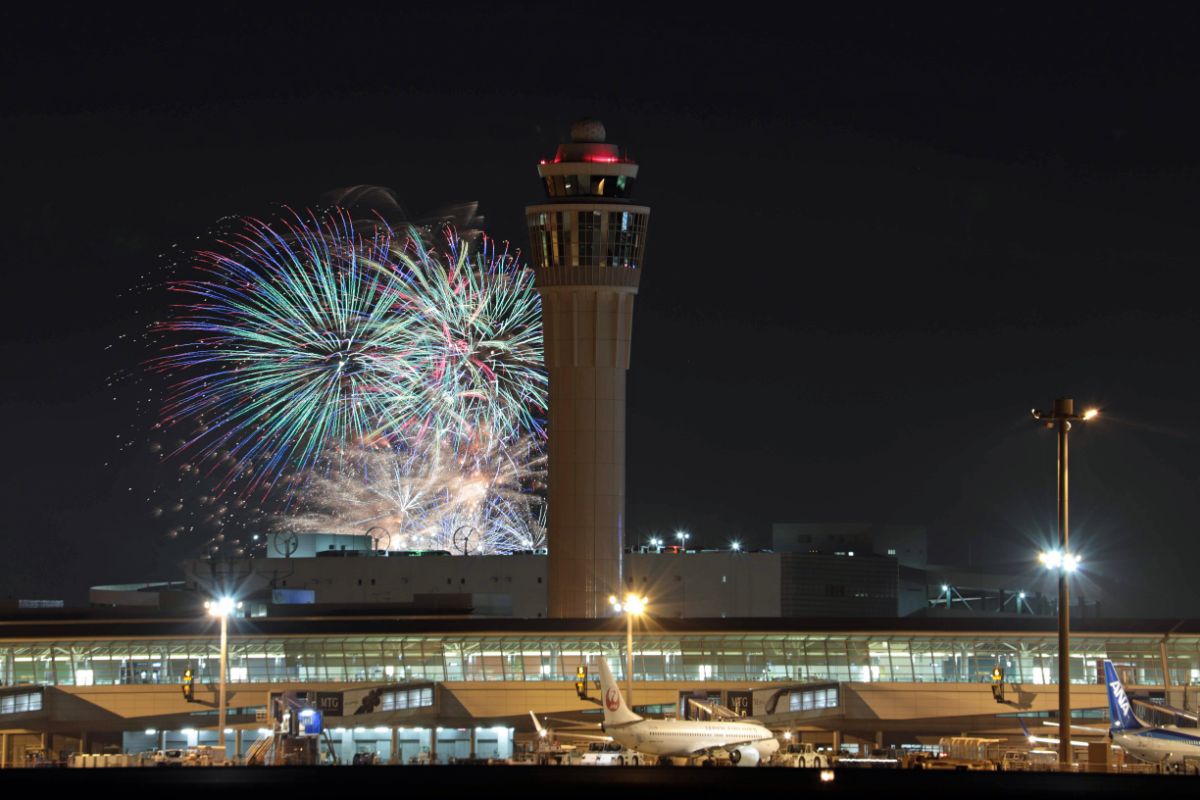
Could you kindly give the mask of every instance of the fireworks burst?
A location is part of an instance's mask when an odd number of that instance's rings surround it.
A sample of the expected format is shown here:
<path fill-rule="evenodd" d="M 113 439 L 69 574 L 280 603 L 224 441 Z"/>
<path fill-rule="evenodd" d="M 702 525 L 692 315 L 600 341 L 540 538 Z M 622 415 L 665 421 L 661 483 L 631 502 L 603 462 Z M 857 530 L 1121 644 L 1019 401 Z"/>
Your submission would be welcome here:
<path fill-rule="evenodd" d="M 393 247 L 393 232 L 382 226 L 369 238 L 355 232 L 348 215 L 331 214 L 323 220 L 294 218 L 275 226 L 248 218 L 241 233 L 222 242 L 223 249 L 198 253 L 197 264 L 204 278 L 177 282 L 172 289 L 189 297 L 163 328 L 189 337 L 184 343 L 171 345 L 154 366 L 161 371 L 186 375 L 173 388 L 164 410 L 164 426 L 171 427 L 181 420 L 199 421 L 198 430 L 179 449 L 206 457 L 223 450 L 226 462 L 254 471 L 251 487 L 263 479 L 272 484 L 283 472 L 313 464 L 329 442 L 366 442 L 372 437 L 384 412 L 406 408 L 415 376 L 413 317 L 404 313 L 376 265 L 387 262 Z"/>
<path fill-rule="evenodd" d="M 199 276 L 173 282 L 169 289 L 185 298 L 154 332 L 166 343 L 149 367 L 170 380 L 158 429 L 172 444 L 161 453 L 164 464 L 174 460 L 194 478 L 212 481 L 211 515 L 216 522 L 257 490 L 256 514 L 276 528 L 288 526 L 355 534 L 388 520 L 396 548 L 405 543 L 456 552 L 507 552 L 541 546 L 545 508 L 533 490 L 540 482 L 546 392 L 539 307 L 530 272 L 484 236 L 474 249 L 447 230 L 444 249 L 433 249 L 416 228 L 401 236 L 381 220 L 369 225 L 336 208 L 328 213 L 286 216 L 279 221 L 237 220 L 231 233 L 194 257 Z M 280 518 L 279 505 L 294 511 Z"/>
<path fill-rule="evenodd" d="M 539 306 L 529 270 L 513 270 L 513 260 L 506 251 L 495 252 L 491 242 L 485 238 L 478 258 L 470 259 L 468 249 L 453 234 L 447 238 L 446 265 L 417 238 L 410 239 L 406 250 L 397 254 L 400 266 L 413 288 L 407 298 L 419 321 L 419 333 L 429 358 L 421 371 L 421 385 L 411 406 L 415 412 L 406 425 L 408 434 L 420 440 L 428 436 L 456 451 L 515 439 L 524 431 L 541 431 L 536 413 L 545 409 L 547 380 L 542 368 L 542 343 Z"/>
<path fill-rule="evenodd" d="M 189 297 L 161 329 L 184 336 L 153 363 L 154 370 L 183 377 L 170 389 L 162 425 L 169 429 L 183 420 L 200 424 L 176 452 L 206 457 L 221 452 L 231 479 L 252 472 L 251 487 L 263 481 L 270 487 L 284 474 L 318 465 L 326 448 L 431 442 L 432 453 L 513 440 L 524 431 L 538 431 L 537 415 L 545 406 L 539 311 L 529 271 L 518 269 L 507 252 L 496 254 L 486 238 L 477 259 L 450 233 L 445 262 L 415 235 L 400 238 L 383 222 L 361 234 L 346 213 L 336 211 L 322 217 L 294 217 L 274 226 L 252 218 L 218 250 L 199 252 L 197 261 L 204 278 L 176 282 L 172 289 Z"/>

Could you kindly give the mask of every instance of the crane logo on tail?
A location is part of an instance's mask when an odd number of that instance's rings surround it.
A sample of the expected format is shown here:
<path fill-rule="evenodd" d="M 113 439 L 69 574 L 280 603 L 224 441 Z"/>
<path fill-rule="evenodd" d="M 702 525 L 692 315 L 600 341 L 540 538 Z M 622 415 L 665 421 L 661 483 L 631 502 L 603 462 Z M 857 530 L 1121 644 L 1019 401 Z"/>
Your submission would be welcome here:
<path fill-rule="evenodd" d="M 610 687 L 606 693 L 605 698 L 606 707 L 609 711 L 616 712 L 620 705 L 620 698 L 618 689 L 615 687 Z"/>

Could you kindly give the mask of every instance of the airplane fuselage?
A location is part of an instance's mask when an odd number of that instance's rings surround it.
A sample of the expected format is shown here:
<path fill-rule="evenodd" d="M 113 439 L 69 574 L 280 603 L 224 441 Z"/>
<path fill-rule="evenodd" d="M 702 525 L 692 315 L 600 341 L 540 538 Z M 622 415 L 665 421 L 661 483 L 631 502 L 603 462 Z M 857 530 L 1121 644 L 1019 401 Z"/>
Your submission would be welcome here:
<path fill-rule="evenodd" d="M 769 729 L 752 723 L 730 722 L 697 722 L 677 720 L 644 720 L 606 729 L 606 733 L 623 746 L 647 754 L 659 756 L 689 756 L 701 752 L 719 749 L 734 750 L 740 747 L 754 747 L 764 759 L 769 758 L 778 748 L 778 742 Z"/>
<path fill-rule="evenodd" d="M 1159 728 L 1148 728 L 1133 732 L 1124 733 L 1113 731 L 1112 736 L 1113 743 L 1123 748 L 1129 754 L 1140 760 L 1155 763 L 1180 764 L 1187 758 L 1200 759 L 1200 738 L 1195 729 L 1181 729 L 1174 726 L 1168 726 Z"/>

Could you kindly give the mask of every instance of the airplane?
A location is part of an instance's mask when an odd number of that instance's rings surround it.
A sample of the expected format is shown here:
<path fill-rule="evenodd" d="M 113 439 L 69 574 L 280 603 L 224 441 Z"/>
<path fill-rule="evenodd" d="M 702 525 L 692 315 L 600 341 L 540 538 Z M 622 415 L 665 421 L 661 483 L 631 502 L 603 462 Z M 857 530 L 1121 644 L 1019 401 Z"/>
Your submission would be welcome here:
<path fill-rule="evenodd" d="M 1120 746 L 1131 755 L 1144 761 L 1169 765 L 1182 765 L 1186 759 L 1200 758 L 1200 729 L 1171 726 L 1152 726 L 1144 724 L 1134 715 L 1131 702 L 1111 661 L 1105 660 L 1103 664 L 1104 668 L 1111 722 L 1110 733 L 1113 743 Z"/>
<path fill-rule="evenodd" d="M 710 761 L 714 751 L 725 751 L 736 766 L 755 766 L 768 759 L 778 750 L 779 744 L 773 733 L 761 725 L 749 722 L 698 721 L 645 719 L 629 709 L 605 659 L 600 658 L 600 668 L 605 732 L 621 745 L 644 754 L 658 756 L 661 764 L 669 764 L 672 757 L 694 757 L 705 754 Z"/>

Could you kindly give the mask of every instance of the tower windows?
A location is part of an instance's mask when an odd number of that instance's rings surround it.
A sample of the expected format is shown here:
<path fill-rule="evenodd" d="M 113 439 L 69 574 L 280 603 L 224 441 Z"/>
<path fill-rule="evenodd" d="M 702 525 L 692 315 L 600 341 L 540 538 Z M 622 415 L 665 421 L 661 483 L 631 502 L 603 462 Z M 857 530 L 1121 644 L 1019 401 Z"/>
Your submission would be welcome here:
<path fill-rule="evenodd" d="M 576 259 L 572 259 L 572 266 L 589 266 L 597 263 L 598 258 L 601 254 L 597 252 L 599 243 L 597 240 L 602 232 L 602 215 L 600 211 L 582 211 L 577 214 L 577 226 L 579 247 Z"/>
<path fill-rule="evenodd" d="M 644 249 L 648 215 L 631 211 L 608 211 L 594 209 L 573 212 L 543 211 L 529 216 L 533 263 L 537 267 L 560 266 L 584 267 L 601 266 L 624 268 L 638 268 Z"/>

